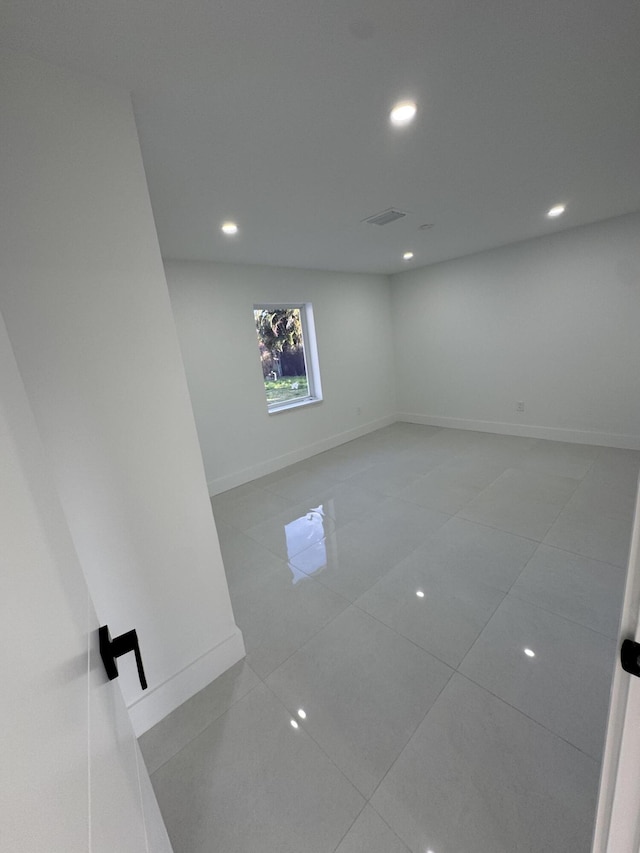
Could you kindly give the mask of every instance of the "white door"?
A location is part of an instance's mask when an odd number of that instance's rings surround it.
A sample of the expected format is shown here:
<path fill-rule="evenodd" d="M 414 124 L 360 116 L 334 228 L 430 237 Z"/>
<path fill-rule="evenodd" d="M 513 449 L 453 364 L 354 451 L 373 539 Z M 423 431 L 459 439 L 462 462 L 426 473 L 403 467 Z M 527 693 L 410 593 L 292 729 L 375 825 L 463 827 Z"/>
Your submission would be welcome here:
<path fill-rule="evenodd" d="M 0 628 L 2 654 L 0 699 L 1 747 L 0 780 L 0 850 L 21 853 L 170 853 L 171 848 L 117 683 L 107 681 L 97 647 L 98 624 L 58 498 L 3 323 L 0 319 Z"/>
<path fill-rule="evenodd" d="M 600 791 L 594 839 L 593 853 L 640 853 L 640 679 L 623 671 L 618 658 L 613 681 L 611 703 L 601 778 Z M 628 573 L 622 614 L 619 647 L 624 639 L 640 640 L 640 492 L 636 504 Z"/>

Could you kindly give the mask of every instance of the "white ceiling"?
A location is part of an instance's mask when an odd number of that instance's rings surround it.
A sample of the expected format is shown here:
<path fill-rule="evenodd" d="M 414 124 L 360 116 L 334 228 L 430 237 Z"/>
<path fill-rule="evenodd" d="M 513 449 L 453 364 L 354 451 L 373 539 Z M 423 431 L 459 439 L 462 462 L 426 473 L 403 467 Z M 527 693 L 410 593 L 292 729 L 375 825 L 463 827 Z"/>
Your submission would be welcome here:
<path fill-rule="evenodd" d="M 400 255 L 408 248 L 416 253 L 411 265 L 422 265 L 640 209 L 640 3 L 636 0 L 340 0 L 2 0 L 0 45 L 115 82 L 131 90 L 162 253 L 166 257 L 389 273 L 407 268 Z M 412 96 L 420 107 L 415 123 L 402 131 L 390 127 L 387 115 L 394 101 Z M 411 213 L 404 219 L 382 227 L 360 221 L 392 205 Z M 218 230 L 224 219 L 236 219 L 242 231 L 231 240 Z M 568 205 L 566 216 L 550 221 L 545 210 L 560 200 Z"/>

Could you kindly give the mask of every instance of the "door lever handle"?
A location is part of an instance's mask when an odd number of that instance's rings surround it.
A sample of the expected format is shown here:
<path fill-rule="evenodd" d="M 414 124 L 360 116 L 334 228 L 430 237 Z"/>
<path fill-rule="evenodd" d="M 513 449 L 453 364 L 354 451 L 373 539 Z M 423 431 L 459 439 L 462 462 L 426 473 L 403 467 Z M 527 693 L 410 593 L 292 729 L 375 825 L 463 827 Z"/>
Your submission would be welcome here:
<path fill-rule="evenodd" d="M 621 647 L 620 654 L 621 664 L 623 669 L 630 674 L 640 677 L 640 644 L 630 639 L 625 639 Z"/>
<path fill-rule="evenodd" d="M 142 661 L 136 629 L 131 630 L 112 639 L 107 625 L 99 627 L 99 642 L 100 654 L 103 661 L 108 678 L 112 680 L 119 676 L 116 659 L 121 656 L 132 651 L 134 652 L 141 686 L 143 690 L 147 689 L 147 682 Z"/>

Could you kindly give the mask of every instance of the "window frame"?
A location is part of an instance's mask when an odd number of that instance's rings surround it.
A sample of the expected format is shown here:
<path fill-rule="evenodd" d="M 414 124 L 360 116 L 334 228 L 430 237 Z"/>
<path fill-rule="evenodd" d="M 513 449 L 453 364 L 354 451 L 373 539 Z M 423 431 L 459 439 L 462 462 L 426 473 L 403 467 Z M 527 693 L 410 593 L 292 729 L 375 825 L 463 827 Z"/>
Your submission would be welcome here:
<path fill-rule="evenodd" d="M 311 302 L 262 302 L 253 304 L 253 311 L 298 309 L 300 313 L 303 339 L 303 352 L 308 388 L 308 394 L 304 397 L 297 398 L 289 401 L 269 404 L 265 397 L 267 412 L 270 415 L 288 411 L 322 402 L 323 398 L 313 309 Z M 261 376 L 264 392 L 264 380 L 264 376 Z"/>

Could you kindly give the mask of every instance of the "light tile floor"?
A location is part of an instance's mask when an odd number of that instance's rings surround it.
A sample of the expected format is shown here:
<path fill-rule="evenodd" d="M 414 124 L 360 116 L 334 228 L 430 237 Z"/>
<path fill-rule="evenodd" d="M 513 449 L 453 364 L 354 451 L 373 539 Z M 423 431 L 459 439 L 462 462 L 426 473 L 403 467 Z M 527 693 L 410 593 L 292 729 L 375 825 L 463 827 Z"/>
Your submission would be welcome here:
<path fill-rule="evenodd" d="M 212 499 L 236 619 L 244 633 L 248 657 L 142 737 L 141 745 L 176 853 L 564 853 L 589 853 L 602 747 L 640 457 L 637 452 L 398 423 Z"/>

